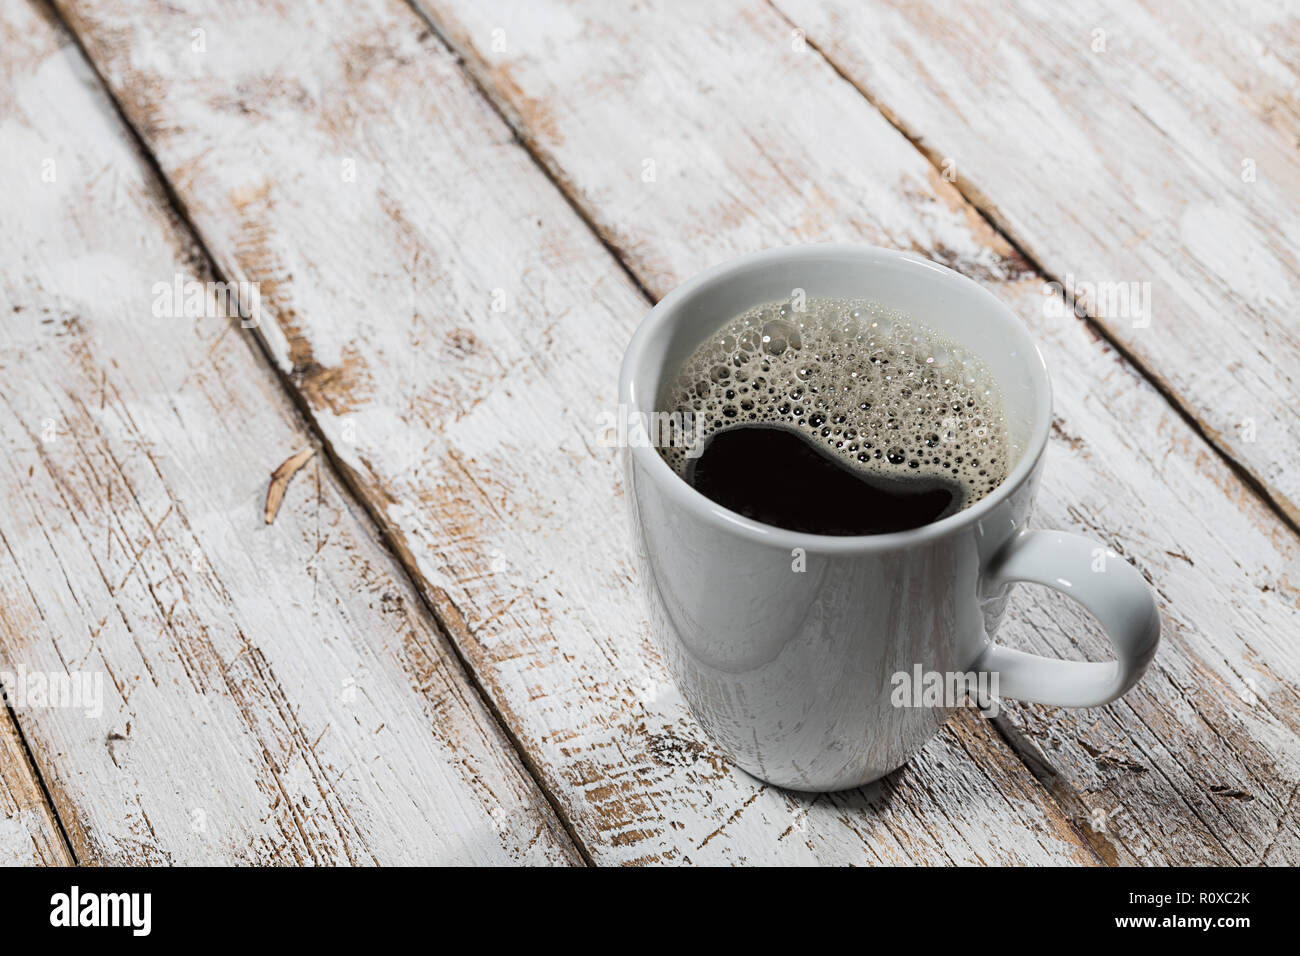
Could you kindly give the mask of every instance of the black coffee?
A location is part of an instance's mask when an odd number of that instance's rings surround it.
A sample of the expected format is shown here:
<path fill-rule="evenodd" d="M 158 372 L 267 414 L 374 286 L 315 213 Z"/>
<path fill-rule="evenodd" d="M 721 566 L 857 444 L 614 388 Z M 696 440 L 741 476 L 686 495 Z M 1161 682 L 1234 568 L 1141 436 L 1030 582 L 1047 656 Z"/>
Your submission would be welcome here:
<path fill-rule="evenodd" d="M 689 464 L 686 479 L 701 493 L 732 511 L 763 523 L 800 532 L 830 535 L 867 535 L 908 530 L 933 522 L 955 511 L 964 497 L 959 484 L 934 477 L 885 479 L 854 467 L 790 428 L 742 424 L 713 434 L 705 442 L 703 453 Z"/>
<path fill-rule="evenodd" d="M 653 441 L 666 462 L 698 490 L 729 509 L 770 525 L 811 533 L 846 535 L 882 533 L 918 527 L 972 506 L 1005 480 L 1013 457 L 1000 390 L 989 368 L 965 347 L 902 314 L 863 300 L 809 298 L 759 305 L 732 319 L 699 345 L 661 389 L 657 408 L 669 419 Z"/>

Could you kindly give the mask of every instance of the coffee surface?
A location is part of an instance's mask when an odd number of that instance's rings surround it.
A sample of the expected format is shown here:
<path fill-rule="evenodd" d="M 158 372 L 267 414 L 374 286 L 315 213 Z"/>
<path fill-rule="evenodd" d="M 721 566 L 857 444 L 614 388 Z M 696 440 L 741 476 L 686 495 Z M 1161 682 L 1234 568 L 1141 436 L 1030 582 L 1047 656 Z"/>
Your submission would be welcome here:
<path fill-rule="evenodd" d="M 708 438 L 703 453 L 689 464 L 687 478 L 696 489 L 725 507 L 762 523 L 807 533 L 834 535 L 863 535 L 907 530 L 927 524 L 953 512 L 962 495 L 955 484 L 942 478 L 885 479 L 855 468 L 789 428 L 758 425 L 739 425 L 715 433 Z"/>
<path fill-rule="evenodd" d="M 1010 465 L 1010 448 L 1000 390 L 985 364 L 955 343 L 901 314 L 867 301 L 813 298 L 804 303 L 774 302 L 750 310 L 724 325 L 697 348 L 663 390 L 658 408 L 677 415 L 658 433 L 658 452 L 682 477 L 713 500 L 741 514 L 779 527 L 822 534 L 869 534 L 920 526 L 971 506 L 1004 481 Z"/>

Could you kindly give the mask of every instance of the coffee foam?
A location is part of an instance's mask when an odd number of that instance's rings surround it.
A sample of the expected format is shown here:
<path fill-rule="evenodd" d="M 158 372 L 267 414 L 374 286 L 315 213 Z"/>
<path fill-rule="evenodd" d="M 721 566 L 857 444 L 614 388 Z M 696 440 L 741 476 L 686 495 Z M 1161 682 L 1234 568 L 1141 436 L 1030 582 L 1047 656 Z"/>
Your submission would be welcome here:
<path fill-rule="evenodd" d="M 753 308 L 723 326 L 696 349 L 662 392 L 659 409 L 681 413 L 691 427 L 661 429 L 658 449 L 662 457 L 685 479 L 693 456 L 711 434 L 735 425 L 754 424 L 792 428 L 851 466 L 884 479 L 913 478 L 943 479 L 964 493 L 961 509 L 983 498 L 1007 477 L 1011 454 L 1000 389 L 985 364 L 963 347 L 898 312 L 866 300 L 809 298 L 801 311 L 790 302 L 775 302 Z"/>

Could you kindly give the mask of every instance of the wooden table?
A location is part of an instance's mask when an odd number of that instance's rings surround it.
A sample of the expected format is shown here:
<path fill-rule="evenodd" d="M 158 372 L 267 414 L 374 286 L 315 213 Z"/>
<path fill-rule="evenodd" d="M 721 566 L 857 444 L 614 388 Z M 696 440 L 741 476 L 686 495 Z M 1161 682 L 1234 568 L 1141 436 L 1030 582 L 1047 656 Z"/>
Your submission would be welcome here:
<path fill-rule="evenodd" d="M 1240 0 L 1078 4 L 805 0 L 611 3 L 526 0 L 329 0 L 231 3 L 218 0 L 4 0 L 0 5 L 0 399 L 0 670 L 27 682 L 0 717 L 0 860 L 25 863 L 1295 864 L 1300 861 L 1300 318 L 1300 9 Z M 1014 703 L 991 722 L 967 708 L 908 766 L 868 788 L 823 796 L 779 791 L 732 769 L 699 730 L 661 667 L 634 579 L 617 450 L 597 440 L 624 344 L 653 301 L 697 270 L 752 249 L 812 241 L 856 241 L 918 251 L 981 281 L 1030 325 L 1054 374 L 1056 417 L 1036 522 L 1098 537 L 1141 570 L 1159 594 L 1165 640 L 1147 677 L 1121 702 L 1085 712 Z M 1008 644 L 1053 655 L 1104 657 L 1097 627 L 1068 601 L 1021 588 L 1005 627 Z M 315 451 L 290 480 L 273 524 L 263 519 L 270 472 L 297 452 Z M 36 685 L 91 690 L 101 680 L 100 710 L 36 693 Z M 221 308 L 211 283 L 245 284 L 248 322 Z"/>

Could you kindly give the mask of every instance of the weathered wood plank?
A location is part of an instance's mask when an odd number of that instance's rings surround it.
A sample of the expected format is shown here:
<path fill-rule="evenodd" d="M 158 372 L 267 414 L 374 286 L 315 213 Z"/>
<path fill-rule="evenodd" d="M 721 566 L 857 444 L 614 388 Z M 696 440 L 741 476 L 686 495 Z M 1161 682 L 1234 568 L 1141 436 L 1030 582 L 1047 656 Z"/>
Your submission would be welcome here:
<path fill-rule="evenodd" d="M 15 706 L 81 863 L 566 863 L 578 860 L 571 843 L 476 693 L 406 577 L 320 456 L 294 477 L 272 526 L 262 516 L 270 471 L 313 440 L 249 335 L 200 295 L 206 315 L 156 311 L 159 284 L 208 278 L 204 264 L 82 56 L 42 6 L 13 1 L 0 7 L 5 53 L 0 71 L 0 221 L 0 316 L 0 405 L 0 668 L 49 675 L 84 674 L 100 687 L 99 707 Z"/>
<path fill-rule="evenodd" d="M 226 275 L 260 280 L 269 317 L 258 330 L 382 522 L 579 835 L 597 862 L 1094 862 L 1097 856 L 989 724 L 963 715 L 905 771 L 865 791 L 820 798 L 777 792 L 730 768 L 700 733 L 667 678 L 646 630 L 639 587 L 634 588 L 616 450 L 597 445 L 599 414 L 613 407 L 618 358 L 649 304 L 409 9 L 396 2 L 263 4 L 234 16 L 214 2 L 182 14 L 164 4 L 70 3 L 63 7 L 134 123 L 142 132 Z M 206 29 L 208 57 L 197 60 L 180 39 L 198 22 Z M 625 171 L 633 182 L 641 169 L 639 149 Z"/>
<path fill-rule="evenodd" d="M 33 865 L 70 865 L 74 862 L 60 833 L 52 809 L 42 792 L 7 709 L 0 707 L 0 866 Z"/>
<path fill-rule="evenodd" d="M 1047 313 L 1042 281 L 885 120 L 763 3 L 643 4 L 630 11 L 599 4 L 529 4 L 425 0 L 434 19 L 552 174 L 654 296 L 702 267 L 752 249 L 801 241 L 856 240 L 918 250 L 984 282 L 1024 318 L 1041 342 L 1054 376 L 1059 419 L 1039 508 L 1041 525 L 1072 528 L 1104 540 L 1145 572 L 1159 591 L 1166 627 L 1164 644 L 1151 675 L 1123 702 L 1093 712 L 1010 707 L 999 726 L 1030 758 L 1105 859 L 1154 863 L 1293 861 L 1300 857 L 1294 796 L 1300 783 L 1300 651 L 1296 646 L 1300 556 L 1295 535 L 1250 492 L 1150 386 L 1079 321 Z M 1093 624 L 1070 603 L 1022 588 L 1005 638 L 1045 653 L 1107 655 Z M 645 182 L 648 159 L 657 175 Z"/>
<path fill-rule="evenodd" d="M 1105 0 L 1074 4 L 950 1 L 941 8 L 892 0 L 774 0 L 775 4 L 941 166 L 953 173 L 960 188 L 1059 284 L 1118 283 L 1080 300 L 1112 336 L 1143 364 L 1219 445 L 1255 477 L 1294 522 L 1300 522 L 1300 419 L 1294 411 L 1300 387 L 1300 326 L 1293 316 L 1300 290 L 1300 66 L 1295 53 L 1300 13 L 1294 5 L 1133 3 Z M 1131 283 L 1149 283 L 1150 315 L 1139 315 L 1106 298 Z"/>

